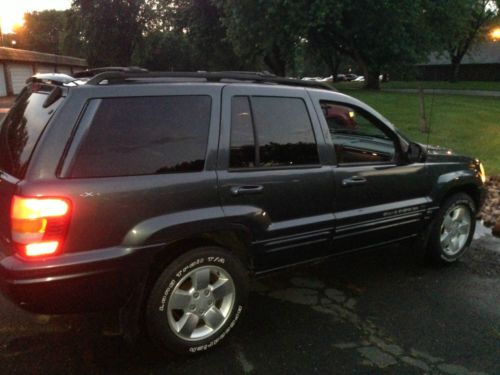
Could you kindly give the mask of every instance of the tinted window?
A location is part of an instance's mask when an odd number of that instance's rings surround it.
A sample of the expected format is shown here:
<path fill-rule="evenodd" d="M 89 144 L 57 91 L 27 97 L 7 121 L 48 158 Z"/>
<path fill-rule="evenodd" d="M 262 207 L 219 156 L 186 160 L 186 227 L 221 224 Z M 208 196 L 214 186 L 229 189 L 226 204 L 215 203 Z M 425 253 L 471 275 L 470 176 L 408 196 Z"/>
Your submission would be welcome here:
<path fill-rule="evenodd" d="M 316 144 L 311 123 L 304 100 L 297 98 L 259 97 L 252 97 L 252 107 L 259 148 L 259 155 L 260 161 L 259 166 L 263 167 L 274 166 L 289 166 L 313 164 L 319 163 Z"/>
<path fill-rule="evenodd" d="M 104 99 L 99 107 L 88 132 L 79 149 L 71 173 L 72 177 L 95 177 L 137 175 L 164 173 L 200 171 L 204 165 L 209 129 L 211 100 L 209 96 L 171 96 L 167 97 L 145 97 Z"/>
<path fill-rule="evenodd" d="M 254 133 L 251 114 L 251 111 L 248 97 L 236 97 L 232 98 L 231 127 L 230 168 L 255 167 L 256 160 L 255 159 L 255 148 Z"/>
<path fill-rule="evenodd" d="M 59 106 L 62 100 L 59 100 L 47 108 L 43 108 L 43 104 L 48 96 L 49 92 L 32 92 L 30 87 L 26 87 L 19 95 L 12 109 L 6 117 L 0 130 L 0 169 L 18 178 L 23 177 L 32 153 L 38 140 L 55 109 Z"/>
<path fill-rule="evenodd" d="M 375 121 L 365 114 L 353 107 L 344 104 L 322 101 L 321 104 L 322 111 L 329 128 L 330 133 L 335 149 L 338 163 L 361 163 L 372 162 L 377 163 L 384 162 L 388 162 L 394 159 L 395 151 L 394 143 L 390 137 L 375 125 Z"/>

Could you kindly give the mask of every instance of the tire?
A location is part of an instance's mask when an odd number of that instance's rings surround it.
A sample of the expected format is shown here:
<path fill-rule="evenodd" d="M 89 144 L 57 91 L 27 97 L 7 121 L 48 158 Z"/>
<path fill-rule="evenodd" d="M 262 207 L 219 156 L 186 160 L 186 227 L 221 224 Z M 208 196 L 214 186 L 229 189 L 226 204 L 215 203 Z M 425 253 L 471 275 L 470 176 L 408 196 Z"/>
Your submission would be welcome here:
<path fill-rule="evenodd" d="M 476 210 L 474 202 L 469 195 L 462 193 L 457 193 L 446 199 L 440 209 L 432 225 L 427 251 L 427 254 L 434 263 L 444 265 L 456 262 L 467 250 L 472 240 L 475 229 L 475 222 Z"/>
<path fill-rule="evenodd" d="M 192 250 L 180 256 L 167 266 L 154 285 L 147 301 L 146 310 L 146 326 L 149 337 L 163 349 L 178 353 L 193 353 L 207 350 L 215 346 L 232 330 L 239 318 L 245 306 L 248 292 L 248 272 L 239 258 L 228 251 L 218 247 L 201 247 Z"/>

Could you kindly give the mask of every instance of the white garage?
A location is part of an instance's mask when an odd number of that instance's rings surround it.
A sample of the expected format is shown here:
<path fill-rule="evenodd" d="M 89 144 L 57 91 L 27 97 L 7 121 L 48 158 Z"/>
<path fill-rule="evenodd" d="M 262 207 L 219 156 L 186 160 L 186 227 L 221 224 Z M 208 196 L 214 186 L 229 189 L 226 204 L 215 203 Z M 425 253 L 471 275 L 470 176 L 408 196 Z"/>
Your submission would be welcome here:
<path fill-rule="evenodd" d="M 65 74 L 70 75 L 72 74 L 71 67 L 65 66 L 58 66 L 57 68 L 57 72 Z"/>
<path fill-rule="evenodd" d="M 7 89 L 6 85 L 5 76 L 4 67 L 2 63 L 0 63 L 0 97 L 2 96 L 6 96 L 7 94 Z"/>
<path fill-rule="evenodd" d="M 36 73 L 54 73 L 55 71 L 55 67 L 50 65 L 38 65 L 37 63 L 36 69 Z"/>
<path fill-rule="evenodd" d="M 26 80 L 34 74 L 32 65 L 23 64 L 19 63 L 7 63 L 7 68 L 8 78 L 11 83 L 11 88 L 14 95 L 16 95 L 20 93 L 26 84 Z"/>
<path fill-rule="evenodd" d="M 68 56 L 63 56 L 37 52 L 12 48 L 0 47 L 0 96 L 15 95 L 19 93 L 25 85 L 26 80 L 35 73 L 48 73 L 59 72 L 71 75 L 73 70 L 83 70 L 87 68 L 86 60 Z"/>

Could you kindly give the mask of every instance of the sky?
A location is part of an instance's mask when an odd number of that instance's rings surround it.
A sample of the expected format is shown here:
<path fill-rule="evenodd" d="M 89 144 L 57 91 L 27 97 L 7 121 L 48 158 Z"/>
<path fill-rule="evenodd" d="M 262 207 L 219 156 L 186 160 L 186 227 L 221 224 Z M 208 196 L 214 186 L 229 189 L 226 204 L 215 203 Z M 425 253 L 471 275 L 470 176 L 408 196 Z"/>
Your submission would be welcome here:
<path fill-rule="evenodd" d="M 23 16 L 25 12 L 40 11 L 40 10 L 55 9 L 59 10 L 68 9 L 73 1 L 71 0 L 0 0 L 0 23 L 3 34 L 11 33 L 15 25 L 21 25 L 23 21 Z"/>

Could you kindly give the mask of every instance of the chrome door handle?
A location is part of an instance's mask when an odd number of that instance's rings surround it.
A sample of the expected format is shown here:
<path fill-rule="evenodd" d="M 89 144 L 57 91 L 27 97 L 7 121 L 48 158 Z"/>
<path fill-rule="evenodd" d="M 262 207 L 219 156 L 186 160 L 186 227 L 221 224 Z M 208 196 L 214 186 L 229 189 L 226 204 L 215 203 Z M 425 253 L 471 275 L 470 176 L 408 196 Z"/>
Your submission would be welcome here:
<path fill-rule="evenodd" d="M 233 196 L 244 195 L 259 194 L 263 192 L 264 188 L 262 185 L 245 185 L 241 186 L 234 186 L 230 188 L 231 193 Z"/>
<path fill-rule="evenodd" d="M 366 183 L 367 181 L 364 177 L 358 176 L 352 176 L 349 178 L 345 178 L 347 179 L 342 180 L 342 186 L 344 187 L 357 185 L 361 185 Z"/>

